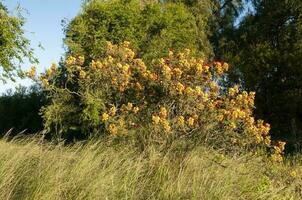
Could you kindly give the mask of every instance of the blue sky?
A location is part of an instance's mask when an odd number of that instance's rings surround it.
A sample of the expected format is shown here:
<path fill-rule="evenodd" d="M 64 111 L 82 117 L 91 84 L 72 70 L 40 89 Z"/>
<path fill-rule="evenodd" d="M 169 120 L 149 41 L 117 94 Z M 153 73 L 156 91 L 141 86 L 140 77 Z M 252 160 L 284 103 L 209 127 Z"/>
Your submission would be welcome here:
<path fill-rule="evenodd" d="M 80 12 L 82 0 L 3 0 L 4 5 L 6 6 L 12 14 L 15 13 L 15 10 L 19 3 L 24 10 L 23 15 L 26 19 L 26 23 L 24 27 L 26 33 L 26 37 L 31 40 L 32 46 L 35 50 L 35 55 L 39 60 L 38 70 L 42 71 L 49 66 L 53 62 L 57 63 L 64 52 L 62 38 L 63 40 L 64 36 L 61 23 L 62 19 L 71 19 Z M 0 93 L 4 92 L 7 88 L 13 88 L 19 84 L 27 86 L 32 83 L 28 80 L 19 80 L 15 83 L 9 82 L 4 85 L 0 82 Z M 31 67 L 31 63 L 25 62 L 22 69 L 27 69 Z M 38 47 L 39 43 L 43 46 L 44 50 Z"/>

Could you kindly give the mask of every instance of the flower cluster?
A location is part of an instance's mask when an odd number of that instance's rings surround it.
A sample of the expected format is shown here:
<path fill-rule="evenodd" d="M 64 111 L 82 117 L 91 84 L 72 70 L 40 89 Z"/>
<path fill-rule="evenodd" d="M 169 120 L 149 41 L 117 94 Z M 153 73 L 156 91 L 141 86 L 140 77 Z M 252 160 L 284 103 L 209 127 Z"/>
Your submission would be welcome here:
<path fill-rule="evenodd" d="M 102 130 L 114 136 L 133 133 L 139 134 L 139 130 L 148 127 L 151 135 L 157 136 L 163 133 L 167 135 L 181 135 L 199 137 L 214 144 L 222 144 L 231 146 L 252 147 L 261 144 L 275 149 L 274 159 L 279 161 L 283 150 L 282 145 L 272 146 L 269 134 L 270 126 L 261 120 L 254 120 L 253 111 L 255 93 L 243 91 L 237 86 L 228 89 L 220 87 L 219 83 L 229 68 L 229 64 L 220 62 L 208 63 L 203 59 L 191 57 L 189 49 L 179 53 L 169 52 L 167 57 L 158 59 L 146 65 L 143 60 L 137 58 L 135 52 L 131 50 L 129 42 L 125 42 L 121 45 L 114 45 L 108 42 L 106 56 L 87 62 L 84 57 L 67 57 L 66 62 L 66 83 L 72 83 L 73 88 L 67 88 L 51 87 L 44 83 L 45 88 L 51 91 L 68 90 L 72 94 L 76 94 L 76 98 L 81 100 L 82 112 L 79 118 L 89 120 L 85 125 L 90 130 Z M 54 66 L 42 77 L 41 81 L 50 79 L 56 71 Z M 98 123 L 91 123 L 93 116 L 99 116 L 92 120 Z"/>

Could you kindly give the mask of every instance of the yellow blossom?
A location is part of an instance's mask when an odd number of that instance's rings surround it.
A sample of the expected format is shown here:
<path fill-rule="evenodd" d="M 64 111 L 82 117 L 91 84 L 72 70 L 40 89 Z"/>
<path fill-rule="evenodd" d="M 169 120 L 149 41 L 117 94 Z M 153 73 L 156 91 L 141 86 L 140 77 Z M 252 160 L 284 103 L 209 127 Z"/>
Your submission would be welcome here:
<path fill-rule="evenodd" d="M 79 65 L 83 65 L 85 61 L 85 58 L 83 56 L 79 56 L 78 59 L 78 63 Z"/>
<path fill-rule="evenodd" d="M 195 92 L 197 96 L 202 95 L 203 92 L 201 87 L 200 86 L 196 86 L 195 88 Z"/>
<path fill-rule="evenodd" d="M 152 116 L 152 120 L 154 124 L 159 124 L 160 120 L 160 117 L 158 116 Z"/>
<path fill-rule="evenodd" d="M 159 116 L 163 119 L 165 119 L 167 116 L 167 109 L 165 107 L 161 107 L 160 109 Z"/>
<path fill-rule="evenodd" d="M 179 116 L 177 120 L 177 124 L 180 126 L 184 126 L 185 122 L 185 120 L 183 116 Z"/>
<path fill-rule="evenodd" d="M 133 110 L 134 113 L 137 113 L 139 111 L 139 107 L 134 107 Z"/>
<path fill-rule="evenodd" d="M 164 129 L 164 131 L 168 133 L 171 132 L 171 128 L 168 121 L 167 120 L 163 120 L 162 123 L 162 125 Z"/>
<path fill-rule="evenodd" d="M 122 43 L 124 47 L 128 48 L 130 44 L 130 42 L 129 41 L 125 41 Z"/>
<path fill-rule="evenodd" d="M 109 126 L 109 130 L 110 134 L 115 135 L 117 134 L 117 128 L 114 124 L 110 124 Z"/>
<path fill-rule="evenodd" d="M 184 85 L 179 82 L 176 84 L 176 91 L 180 94 L 182 94 L 185 88 Z"/>
<path fill-rule="evenodd" d="M 297 176 L 297 172 L 294 170 L 293 169 L 290 173 L 290 176 L 294 178 Z"/>
<path fill-rule="evenodd" d="M 224 62 L 223 66 L 222 66 L 226 72 L 227 70 L 228 72 L 229 66 L 229 64 L 225 62 Z"/>
<path fill-rule="evenodd" d="M 173 71 L 176 76 L 177 77 L 181 77 L 181 76 L 183 72 L 182 73 L 181 69 L 177 68 L 176 67 Z"/>
<path fill-rule="evenodd" d="M 189 117 L 187 121 L 189 126 L 193 126 L 194 125 L 194 121 L 195 121 L 193 117 Z"/>
<path fill-rule="evenodd" d="M 199 73 L 199 74 L 203 72 L 203 68 L 201 64 L 197 64 L 196 67 L 197 73 Z"/>
<path fill-rule="evenodd" d="M 194 94 L 194 90 L 190 87 L 187 87 L 185 90 L 186 95 L 191 96 Z"/>
<path fill-rule="evenodd" d="M 209 67 L 210 66 L 206 65 L 204 66 L 203 67 L 204 71 L 207 72 L 209 71 Z"/>
<path fill-rule="evenodd" d="M 133 107 L 133 104 L 129 102 L 128 101 L 127 107 L 126 107 L 128 111 L 131 111 Z"/>
<path fill-rule="evenodd" d="M 127 64 L 125 65 L 123 65 L 122 69 L 124 73 L 128 72 L 129 68 L 129 65 Z"/>
<path fill-rule="evenodd" d="M 222 120 L 223 122 L 224 116 L 222 114 L 219 114 L 216 119 L 221 122 Z"/>
<path fill-rule="evenodd" d="M 135 88 L 139 91 L 143 90 L 143 86 L 138 82 L 135 83 Z"/>
<path fill-rule="evenodd" d="M 271 142 L 271 140 L 269 136 L 268 136 L 264 138 L 264 143 L 268 146 L 270 146 Z"/>
<path fill-rule="evenodd" d="M 33 78 L 36 76 L 36 67 L 34 66 L 33 65 L 28 73 L 27 72 L 28 77 Z"/>
<path fill-rule="evenodd" d="M 236 129 L 237 127 L 235 123 L 233 122 L 232 121 L 229 125 L 229 128 L 232 129 Z"/>
<path fill-rule="evenodd" d="M 116 114 L 117 108 L 114 106 L 110 108 L 109 113 L 112 117 L 113 116 Z"/>
<path fill-rule="evenodd" d="M 82 80 L 83 79 L 86 77 L 86 72 L 82 70 L 81 70 L 79 74 L 79 76 Z"/>
<path fill-rule="evenodd" d="M 49 82 L 47 78 L 42 78 L 41 80 L 42 84 L 44 87 L 48 87 L 49 86 Z"/>
<path fill-rule="evenodd" d="M 273 154 L 271 157 L 272 160 L 276 162 L 282 162 L 283 160 L 282 156 L 279 154 Z"/>
<path fill-rule="evenodd" d="M 107 113 L 103 113 L 101 119 L 103 122 L 107 121 L 109 119 L 109 115 Z"/>
<path fill-rule="evenodd" d="M 67 66 L 74 65 L 75 65 L 76 62 L 76 58 L 72 56 L 69 56 L 66 60 L 66 64 Z"/>

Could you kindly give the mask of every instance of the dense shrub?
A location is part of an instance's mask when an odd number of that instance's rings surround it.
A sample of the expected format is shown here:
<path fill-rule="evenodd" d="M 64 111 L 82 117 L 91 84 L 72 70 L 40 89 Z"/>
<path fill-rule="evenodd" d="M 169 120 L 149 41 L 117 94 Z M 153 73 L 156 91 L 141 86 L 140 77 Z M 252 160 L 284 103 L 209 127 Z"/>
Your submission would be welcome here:
<path fill-rule="evenodd" d="M 167 144 L 175 138 L 185 138 L 188 143 L 198 144 L 203 142 L 229 150 L 234 150 L 238 147 L 251 148 L 258 144 L 263 144 L 270 147 L 271 143 L 269 134 L 270 126 L 261 120 L 255 121 L 252 110 L 254 102 L 255 93 L 240 92 L 238 86 L 227 88 L 220 87 L 218 83 L 223 77 L 224 72 L 228 71 L 228 64 L 216 62 L 212 63 L 205 63 L 202 59 L 192 57 L 189 50 L 178 54 L 170 52 L 168 57 L 155 60 L 148 66 L 140 59 L 136 57 L 135 53 L 129 48 L 130 43 L 126 42 L 119 46 L 108 43 L 105 58 L 94 60 L 88 65 L 84 65 L 85 61 L 84 57 L 68 57 L 66 61 L 67 77 L 64 87 L 58 87 L 53 83 L 60 71 L 53 65 L 40 79 L 45 88 L 49 92 L 52 103 L 43 109 L 43 115 L 45 122 L 45 128 L 58 139 L 65 138 L 84 137 L 106 135 L 111 135 L 117 137 L 124 135 L 141 139 L 147 137 L 148 141 L 152 140 Z M 279 160 L 284 146 L 283 142 L 275 146 L 275 159 Z"/>

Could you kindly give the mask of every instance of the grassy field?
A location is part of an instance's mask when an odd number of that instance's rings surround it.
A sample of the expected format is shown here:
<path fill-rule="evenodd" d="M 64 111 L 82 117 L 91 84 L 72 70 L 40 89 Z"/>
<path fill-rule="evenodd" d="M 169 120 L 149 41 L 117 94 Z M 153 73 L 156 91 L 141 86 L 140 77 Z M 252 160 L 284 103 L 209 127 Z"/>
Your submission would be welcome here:
<path fill-rule="evenodd" d="M 0 199 L 302 199 L 301 190 L 302 185 L 299 161 L 295 160 L 293 165 L 288 161 L 283 164 L 272 163 L 264 157 L 250 154 L 241 155 L 225 156 L 217 151 L 206 147 L 200 147 L 181 155 L 176 152 L 163 153 L 151 146 L 140 153 L 131 145 L 113 145 L 107 142 L 98 142 L 86 144 L 78 144 L 71 147 L 41 143 L 32 139 L 10 141 L 0 141 Z"/>

